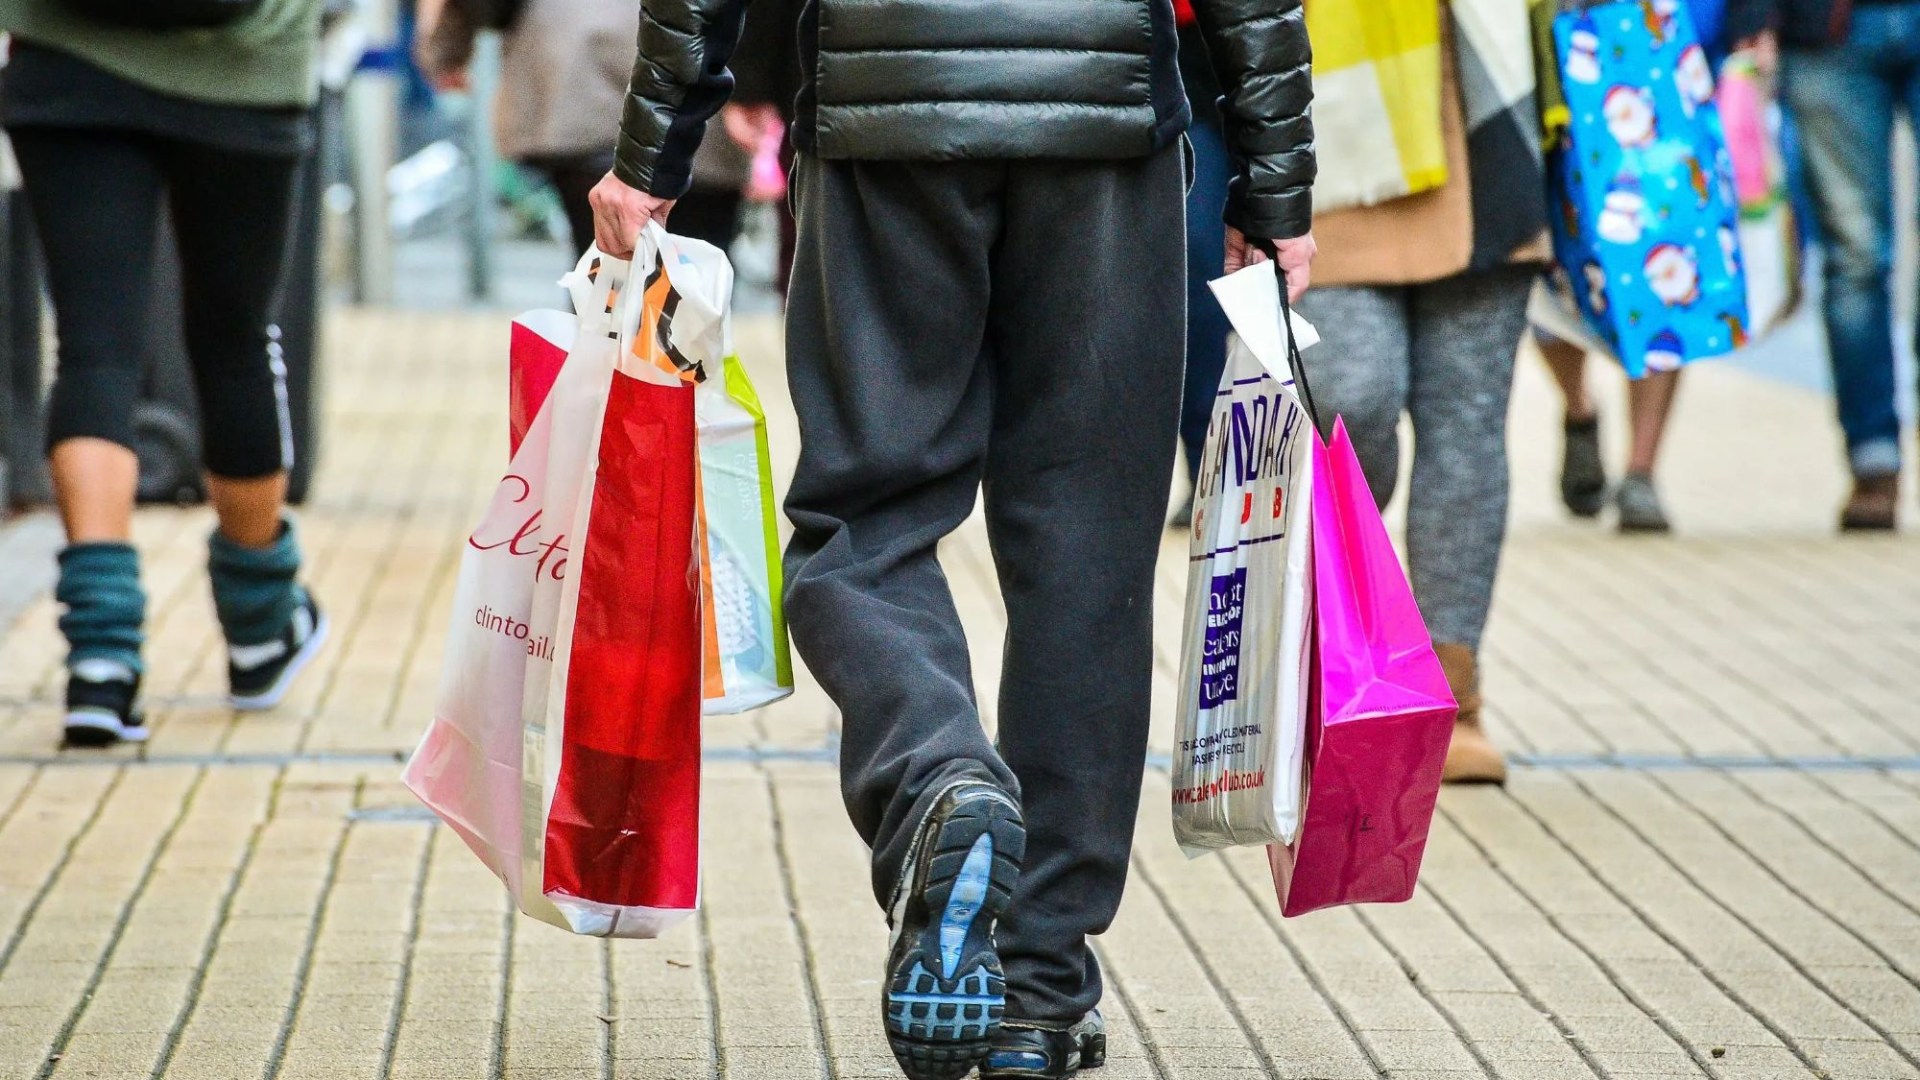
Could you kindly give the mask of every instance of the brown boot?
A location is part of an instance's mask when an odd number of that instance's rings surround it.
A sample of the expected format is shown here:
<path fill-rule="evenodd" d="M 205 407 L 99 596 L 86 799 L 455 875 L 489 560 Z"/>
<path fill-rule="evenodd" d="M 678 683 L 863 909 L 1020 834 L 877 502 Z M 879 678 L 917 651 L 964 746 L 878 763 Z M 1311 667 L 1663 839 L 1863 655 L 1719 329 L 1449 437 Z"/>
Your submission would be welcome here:
<path fill-rule="evenodd" d="M 1897 510 L 1899 487 L 1898 473 L 1873 476 L 1856 476 L 1852 493 L 1842 513 L 1840 526 L 1843 531 L 1887 531 L 1897 528 Z"/>
<path fill-rule="evenodd" d="M 1459 707 L 1458 716 L 1447 754 L 1442 778 L 1444 783 L 1481 783 L 1504 784 L 1508 770 L 1504 757 L 1486 736 L 1480 721 L 1481 699 L 1475 654 L 1469 647 L 1456 644 L 1436 644 L 1435 649 Z"/>

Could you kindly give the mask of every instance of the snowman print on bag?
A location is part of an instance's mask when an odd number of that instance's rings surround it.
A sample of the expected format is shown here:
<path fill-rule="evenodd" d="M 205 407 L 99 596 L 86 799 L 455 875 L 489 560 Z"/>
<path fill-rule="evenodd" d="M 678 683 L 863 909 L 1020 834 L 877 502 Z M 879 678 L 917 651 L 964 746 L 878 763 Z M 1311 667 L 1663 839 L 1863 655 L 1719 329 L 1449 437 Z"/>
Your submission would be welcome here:
<path fill-rule="evenodd" d="M 1668 307 L 1683 307 L 1695 303 L 1700 297 L 1700 278 L 1697 257 L 1691 250 L 1672 243 L 1658 243 L 1649 251 L 1644 265 L 1645 279 L 1657 298 Z"/>
<path fill-rule="evenodd" d="M 1658 127 L 1651 93 L 1646 89 L 1625 85 L 1616 85 L 1606 93 L 1603 104 L 1603 112 L 1609 132 L 1623 150 L 1642 149 L 1653 144 L 1658 138 Z"/>
<path fill-rule="evenodd" d="M 1582 14 L 1569 34 L 1568 53 L 1564 68 L 1564 75 L 1572 82 L 1587 85 L 1597 84 L 1601 77 L 1601 65 L 1599 51 L 1601 43 L 1597 25 L 1591 15 Z"/>
<path fill-rule="evenodd" d="M 1675 68 L 1674 77 L 1686 115 L 1692 117 L 1699 107 L 1709 102 L 1714 95 L 1714 82 L 1711 68 L 1703 48 L 1698 44 L 1692 44 L 1684 50 Z"/>
<path fill-rule="evenodd" d="M 1721 249 L 1725 271 L 1729 278 L 1738 278 L 1741 273 L 1740 251 L 1736 231 L 1731 225 L 1721 224 L 1718 228 L 1718 238 Z"/>
<path fill-rule="evenodd" d="M 1623 245 L 1635 244 L 1640 240 L 1644 230 L 1644 214 L 1646 203 L 1639 179 L 1629 172 L 1622 172 L 1611 182 L 1595 226 L 1596 233 L 1605 241 Z"/>

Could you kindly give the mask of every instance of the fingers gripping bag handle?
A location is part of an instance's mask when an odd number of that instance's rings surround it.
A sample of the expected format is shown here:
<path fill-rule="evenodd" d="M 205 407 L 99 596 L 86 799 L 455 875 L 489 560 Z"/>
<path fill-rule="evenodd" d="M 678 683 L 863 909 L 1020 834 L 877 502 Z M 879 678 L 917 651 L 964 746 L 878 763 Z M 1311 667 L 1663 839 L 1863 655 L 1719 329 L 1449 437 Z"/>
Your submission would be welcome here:
<path fill-rule="evenodd" d="M 1318 422 L 1300 353 L 1322 340 L 1314 327 L 1290 308 L 1285 277 L 1272 257 L 1209 283 L 1235 333 L 1270 376 L 1283 383 L 1295 386 L 1311 417 Z M 1255 242 L 1271 253 L 1271 242 Z"/>

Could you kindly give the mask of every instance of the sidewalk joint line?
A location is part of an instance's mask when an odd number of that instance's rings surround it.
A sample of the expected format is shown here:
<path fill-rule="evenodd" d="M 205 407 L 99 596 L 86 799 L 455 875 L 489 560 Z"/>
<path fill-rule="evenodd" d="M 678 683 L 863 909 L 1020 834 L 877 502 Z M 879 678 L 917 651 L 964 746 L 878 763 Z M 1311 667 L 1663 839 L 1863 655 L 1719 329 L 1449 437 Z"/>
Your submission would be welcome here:
<path fill-rule="evenodd" d="M 1478 1045 L 1476 1039 L 1450 1008 L 1437 999 L 1427 985 L 1418 978 L 1418 969 L 1399 948 L 1394 945 L 1381 930 L 1369 913 L 1366 905 L 1354 905 L 1353 910 L 1355 917 L 1379 946 L 1397 963 L 1417 995 L 1445 1022 L 1457 1041 L 1477 1064 L 1487 1078 L 1499 1078 L 1501 1073 Z M 1595 1068 L 1595 1075 L 1603 1080 L 1607 1080 L 1607 1074 Z M 1581 1051 L 1581 1058 L 1593 1069 L 1593 1062 Z M 1479 943 L 1469 932 L 1468 937 Z"/>
<path fill-rule="evenodd" d="M 1796 1038 L 1775 1019 L 1745 997 L 1682 942 L 1677 933 L 1652 916 L 1609 879 L 1580 851 L 1530 805 L 1508 792 L 1503 792 L 1506 798 L 1581 866 L 1584 872 L 1643 926 L 1663 941 L 1729 1000 L 1747 1012 L 1810 1070 L 1817 1073 L 1819 1068 Z M 1727 913 L 1759 941 L 1778 955 L 1779 951 L 1770 940 L 1754 931 L 1750 924 L 1730 911 L 1713 895 L 1705 892 L 1691 876 L 1679 869 L 1663 850 L 1653 848 L 1656 856 L 1674 870 L 1712 905 Z M 1603 812 L 1618 819 L 1611 808 L 1576 779 L 1575 783 L 1589 804 L 1597 805 Z M 1810 983 L 1824 995 L 1831 996 L 1820 983 Z M 1628 832 L 1646 842 L 1643 836 L 1628 826 Z M 1802 969 L 1789 958 L 1782 957 L 1797 971 Z"/>
<path fill-rule="evenodd" d="M 179 808 L 171 821 L 156 841 L 127 898 L 122 904 L 78 1001 L 71 1009 L 52 1043 L 40 1068 L 35 1074 L 38 1080 L 46 1080 L 58 1068 L 75 1031 L 88 1010 L 137 906 L 147 890 L 160 863 L 182 825 L 191 813 L 198 793 L 208 774 L 201 770 L 182 796 Z"/>
<path fill-rule="evenodd" d="M 1806 983 L 1865 1026 L 1909 1063 L 1920 1068 L 1920 1058 L 1900 1043 L 1890 1029 L 1872 1017 L 1829 984 L 1775 938 L 1734 907 L 1618 810 L 1611 801 L 1588 787 L 1584 781 L 1571 778 L 1584 796 L 1658 857 L 1707 902 L 1732 919 L 1780 959 Z M 1741 843 L 1733 842 L 1730 846 L 1807 907 L 1861 944 L 1911 986 L 1916 985 L 1912 976 L 1901 969 L 1888 954 L 1839 921 L 1756 858 Z M 1782 1028 L 1777 1032 L 1810 1068 L 1817 1069 L 1815 1061 Z M 1705 964 L 1688 949 L 1681 950 L 1684 955 L 1717 983 Z M 1669 792 L 1669 797 L 1696 817 L 1704 817 L 1696 807 Z M 1630 906 L 1657 933 L 1665 934 L 1639 908 Z M 1726 833 L 1710 820 L 1707 827 L 1726 838 Z"/>
<path fill-rule="evenodd" d="M 517 922 L 519 915 L 517 899 L 512 899 L 507 906 L 502 933 L 502 954 L 497 1007 L 494 1026 L 495 1039 L 488 1070 L 489 1080 L 504 1080 L 507 1064 L 513 983 L 514 952 L 517 936 Z"/>
<path fill-rule="evenodd" d="M 1367 1063 L 1374 1071 L 1377 1080 L 1385 1080 L 1390 1073 L 1366 1039 L 1349 1009 L 1330 989 L 1319 971 L 1284 928 L 1284 920 L 1277 912 L 1278 902 L 1270 897 L 1273 886 L 1270 878 L 1266 879 L 1263 888 L 1256 888 L 1231 860 L 1223 860 L 1230 877 L 1254 905 L 1262 920 L 1292 959 L 1314 991 L 1325 1001 Z"/>
<path fill-rule="evenodd" d="M 252 827 L 246 844 L 217 906 L 214 917 L 175 1019 L 169 1030 L 150 1076 L 153 1080 L 161 1080 L 171 1064 L 186 1029 L 199 1005 L 208 973 L 230 919 L 232 909 L 241 888 L 249 874 L 263 834 L 275 816 L 286 777 L 281 773 L 271 783 L 261 817 Z"/>
<path fill-rule="evenodd" d="M 1598 1061 L 1583 1036 L 1573 1029 L 1575 1025 L 1567 1021 L 1534 989 L 1518 976 L 1507 959 L 1466 921 L 1458 908 L 1444 897 L 1442 890 L 1430 882 L 1422 881 L 1423 891 L 1448 918 L 1483 952 L 1526 1003 L 1548 1021 L 1555 1030 L 1564 1037 L 1577 1055 L 1600 1080 L 1611 1080 L 1612 1072 Z M 1457 834 L 1462 832 L 1457 823 L 1448 818 L 1448 825 Z M 1554 932 L 1565 939 L 1565 935 L 1555 925 Z M 1610 973 L 1602 972 L 1612 982 Z M 1527 895 L 1515 889 L 1517 895 Z"/>
<path fill-rule="evenodd" d="M 1211 988 L 1232 1017 L 1247 1045 L 1269 1076 L 1277 1075 L 1277 1066 L 1265 1044 L 1246 1015 L 1237 996 L 1220 977 L 1214 965 L 1202 949 L 1186 920 L 1179 912 L 1161 883 L 1137 851 L 1131 860 L 1135 873 L 1159 904 Z M 1225 871 L 1225 857 L 1216 856 Z M 1362 1045 L 1358 1047 L 1366 1055 L 1366 1048 Z"/>
<path fill-rule="evenodd" d="M 263 1067 L 262 1080 L 277 1080 L 284 1065 L 286 1055 L 304 1005 L 309 981 L 314 964 L 314 954 L 325 923 L 328 904 L 337 881 L 349 840 L 353 832 L 353 822 L 349 820 L 342 824 L 327 863 L 327 868 L 315 898 L 306 937 L 302 947 L 285 1013 Z"/>
<path fill-rule="evenodd" d="M 89 835 L 102 816 L 105 808 L 125 778 L 125 771 L 118 771 L 95 799 L 90 811 L 70 838 L 38 889 L 22 910 L 11 934 L 0 946 L 0 976 L 4 975 L 13 956 L 31 927 L 45 899 L 61 880 L 77 848 Z M 37 788 L 47 775 L 44 769 L 31 786 Z"/>
<path fill-rule="evenodd" d="M 1703 1075 L 1711 1077 L 1719 1075 L 1710 1058 L 1684 1034 L 1675 1023 L 1623 979 L 1615 967 L 1564 925 L 1561 916 L 1546 907 L 1530 888 L 1525 887 L 1455 813 L 1443 805 L 1436 810 L 1450 826 L 1477 854 L 1484 865 L 1518 895 L 1527 900 L 1559 938 L 1583 957 L 1625 1001 L 1656 1026 L 1679 1049 L 1688 1056 Z M 1523 807 L 1517 811 L 1565 852 L 1567 844 Z M 1729 995 L 1729 999 L 1751 1016 L 1755 1012 L 1738 998 Z M 1594 876 L 1591 868 L 1576 856 L 1572 856 L 1590 878 Z M 1651 931 L 1678 950 L 1659 930 L 1649 927 Z M 1517 801 L 1508 797 L 1507 802 L 1517 805 Z M 1715 983 L 1724 995 L 1726 990 Z"/>
<path fill-rule="evenodd" d="M 1106 981 L 1107 989 L 1116 996 L 1128 1016 L 1129 1024 L 1142 1049 L 1146 1063 L 1156 1080 L 1167 1080 L 1172 1076 L 1159 1046 L 1150 1037 L 1144 1021 L 1145 1012 L 1125 984 L 1125 980 L 1117 977 Z M 1096 960 L 1102 972 L 1117 972 L 1124 969 L 1114 965 L 1103 942 L 1089 942 L 1095 953 Z"/>
<path fill-rule="evenodd" d="M 411 998 L 411 980 L 423 919 L 424 900 L 434 849 L 441 833 L 437 829 L 427 835 L 423 843 L 409 900 L 409 915 L 396 989 L 383 1042 L 378 1075 L 383 1080 L 390 1080 L 401 1030 Z"/>
<path fill-rule="evenodd" d="M 828 1037 L 825 1011 L 821 1000 L 818 967 L 806 921 L 801 914 L 790 861 L 786 828 L 775 792 L 774 776 L 761 768 L 760 774 L 770 816 L 774 858 L 778 868 L 782 898 L 792 916 L 792 921 L 801 956 L 808 1006 L 813 1018 L 813 1030 L 821 1056 L 820 1075 L 827 1080 L 837 1080 L 838 1068 Z"/>

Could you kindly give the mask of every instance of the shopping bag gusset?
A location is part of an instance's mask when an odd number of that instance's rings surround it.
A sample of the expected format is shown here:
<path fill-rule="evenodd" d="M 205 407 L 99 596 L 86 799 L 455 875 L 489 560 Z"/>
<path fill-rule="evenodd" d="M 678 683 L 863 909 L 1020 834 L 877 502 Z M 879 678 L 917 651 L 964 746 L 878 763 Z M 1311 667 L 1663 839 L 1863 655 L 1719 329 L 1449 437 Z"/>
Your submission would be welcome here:
<path fill-rule="evenodd" d="M 1190 856 L 1216 848 L 1290 841 L 1298 825 L 1310 595 L 1309 420 L 1293 387 L 1283 340 L 1274 331 L 1280 319 L 1273 266 L 1261 263 L 1211 284 L 1234 328 L 1198 475 L 1195 495 L 1173 771 L 1175 837 Z M 1312 329 L 1300 321 L 1297 332 L 1311 336 Z"/>

